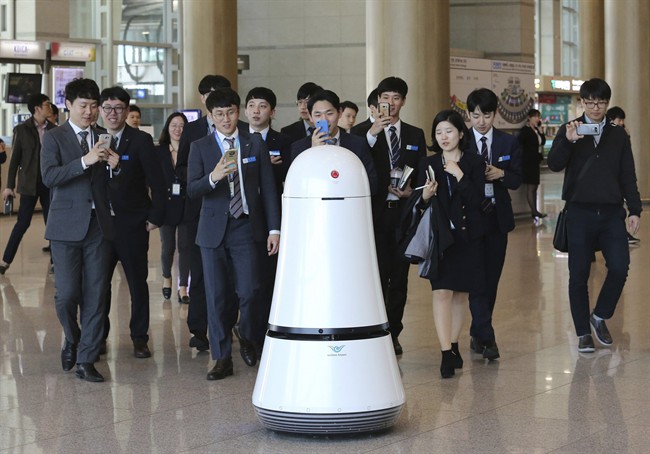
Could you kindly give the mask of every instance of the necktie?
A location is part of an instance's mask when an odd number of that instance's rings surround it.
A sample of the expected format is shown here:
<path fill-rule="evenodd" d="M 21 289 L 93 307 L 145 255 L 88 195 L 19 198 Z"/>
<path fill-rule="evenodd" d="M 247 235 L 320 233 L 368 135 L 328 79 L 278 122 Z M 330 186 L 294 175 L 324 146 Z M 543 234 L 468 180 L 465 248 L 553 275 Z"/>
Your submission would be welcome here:
<path fill-rule="evenodd" d="M 332 138 L 328 140 L 327 139 L 326 144 L 331 145 L 337 145 L 338 141 L 338 139 L 336 138 Z"/>
<path fill-rule="evenodd" d="M 480 139 L 482 143 L 481 148 L 481 152 L 480 152 L 482 157 L 487 164 L 489 164 L 489 157 L 487 143 L 487 137 L 484 136 Z"/>
<path fill-rule="evenodd" d="M 118 147 L 118 139 L 115 135 L 113 138 L 112 136 L 110 148 L 114 151 L 117 151 Z"/>
<path fill-rule="evenodd" d="M 400 157 L 400 150 L 399 139 L 397 135 L 395 126 L 390 126 L 389 131 L 391 146 L 391 151 L 390 155 L 391 159 L 391 168 L 397 167 L 397 164 Z"/>
<path fill-rule="evenodd" d="M 87 142 L 87 137 L 89 133 L 88 131 L 80 131 L 78 134 L 81 138 L 80 144 L 84 155 L 88 153 L 90 151 L 89 146 Z"/>
<path fill-rule="evenodd" d="M 311 137 L 314 131 L 315 131 L 315 127 L 311 127 L 311 125 L 308 129 L 307 134 L 307 136 Z"/>
<path fill-rule="evenodd" d="M 238 171 L 236 171 L 229 176 L 229 180 L 232 184 L 232 194 L 229 206 L 229 212 L 233 218 L 238 219 L 243 213 L 243 205 L 241 193 L 240 182 Z M 232 138 L 225 138 L 224 140 L 227 144 L 229 149 L 233 149 L 235 146 L 235 140 Z"/>

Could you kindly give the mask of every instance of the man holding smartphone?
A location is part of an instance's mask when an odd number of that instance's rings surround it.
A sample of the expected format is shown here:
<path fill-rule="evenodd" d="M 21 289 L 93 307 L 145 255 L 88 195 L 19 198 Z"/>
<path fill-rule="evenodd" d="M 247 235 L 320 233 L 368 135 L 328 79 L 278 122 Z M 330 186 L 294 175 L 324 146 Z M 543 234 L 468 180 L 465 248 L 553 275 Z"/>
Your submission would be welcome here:
<path fill-rule="evenodd" d="M 572 316 L 578 340 L 578 351 L 587 353 L 595 350 L 592 332 L 603 347 L 611 347 L 613 340 L 604 321 L 612 317 L 626 281 L 630 260 L 627 236 L 637 234 L 642 209 L 630 140 L 624 128 L 609 122 L 605 114 L 611 97 L 611 89 L 605 80 L 594 78 L 583 83 L 580 89 L 581 102 L 584 109 L 584 115 L 564 125 L 559 129 L 548 156 L 548 167 L 554 171 L 565 171 L 562 197 L 566 202 L 566 218 L 569 254 L 569 297 Z M 597 248 L 601 249 L 607 269 L 607 275 L 599 293 L 594 309 L 590 312 L 588 285 L 592 257 Z M 599 126 L 599 134 L 581 135 L 577 131 L 583 124 Z M 627 226 L 625 220 L 626 212 L 624 203 L 627 207 Z"/>
<path fill-rule="evenodd" d="M 402 320 L 407 298 L 409 263 L 400 257 L 398 242 L 402 235 L 400 224 L 406 202 L 414 187 L 409 180 L 403 189 L 391 185 L 391 175 L 397 169 L 404 169 L 407 165 L 414 169 L 412 175 L 418 175 L 418 165 L 420 160 L 426 156 L 426 142 L 423 130 L 401 120 L 400 115 L 401 108 L 405 105 L 409 86 L 399 77 L 387 77 L 378 84 L 377 91 L 379 114 L 374 122 L 364 122 L 352 128 L 351 133 L 365 138 L 369 146 L 378 176 L 378 189 L 373 199 L 373 207 L 374 229 L 380 278 L 394 350 L 397 355 L 402 354 L 402 347 L 398 339 L 403 327 Z"/>

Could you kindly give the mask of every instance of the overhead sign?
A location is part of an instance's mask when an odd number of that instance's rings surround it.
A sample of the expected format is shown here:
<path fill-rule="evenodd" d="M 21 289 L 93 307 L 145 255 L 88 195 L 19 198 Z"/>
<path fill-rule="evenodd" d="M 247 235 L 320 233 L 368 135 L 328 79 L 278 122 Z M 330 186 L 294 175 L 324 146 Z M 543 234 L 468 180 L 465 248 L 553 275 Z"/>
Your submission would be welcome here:
<path fill-rule="evenodd" d="M 546 76 L 540 76 L 536 81 L 536 87 L 539 92 L 550 92 L 579 93 L 581 85 L 585 82 L 585 80 L 568 77 Z"/>
<path fill-rule="evenodd" d="M 51 57 L 52 61 L 67 61 L 90 62 L 95 61 L 96 53 L 95 44 L 73 43 L 65 43 L 53 42 L 51 45 Z"/>
<path fill-rule="evenodd" d="M 43 60 L 46 58 L 46 48 L 44 42 L 32 41 L 26 41 L 4 40 L 4 39 L 0 41 L 0 58 L 7 59 Z"/>

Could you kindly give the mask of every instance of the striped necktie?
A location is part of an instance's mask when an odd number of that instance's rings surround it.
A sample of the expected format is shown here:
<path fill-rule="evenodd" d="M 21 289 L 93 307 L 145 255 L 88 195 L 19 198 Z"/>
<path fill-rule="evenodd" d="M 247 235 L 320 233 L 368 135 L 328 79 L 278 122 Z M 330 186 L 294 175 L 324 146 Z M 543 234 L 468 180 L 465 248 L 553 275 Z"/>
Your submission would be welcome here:
<path fill-rule="evenodd" d="M 396 168 L 400 157 L 400 148 L 399 139 L 397 135 L 395 126 L 390 126 L 389 131 L 391 146 L 391 150 L 390 154 L 391 160 L 391 168 Z"/>
<path fill-rule="evenodd" d="M 488 151 L 487 142 L 487 138 L 488 137 L 484 136 L 480 139 L 482 143 L 480 153 L 482 157 L 487 164 L 490 164 Z"/>
<path fill-rule="evenodd" d="M 233 218 L 238 219 L 243 213 L 243 203 L 241 194 L 240 179 L 237 171 L 236 171 L 230 175 L 229 179 L 232 183 L 232 195 L 229 206 L 229 212 Z M 232 138 L 225 138 L 224 140 L 228 145 L 228 149 L 233 149 L 235 146 L 235 140 Z"/>
<path fill-rule="evenodd" d="M 87 137 L 89 133 L 88 131 L 81 131 L 77 134 L 81 137 L 80 145 L 82 149 L 84 155 L 86 154 L 90 151 L 89 146 L 87 142 Z"/>

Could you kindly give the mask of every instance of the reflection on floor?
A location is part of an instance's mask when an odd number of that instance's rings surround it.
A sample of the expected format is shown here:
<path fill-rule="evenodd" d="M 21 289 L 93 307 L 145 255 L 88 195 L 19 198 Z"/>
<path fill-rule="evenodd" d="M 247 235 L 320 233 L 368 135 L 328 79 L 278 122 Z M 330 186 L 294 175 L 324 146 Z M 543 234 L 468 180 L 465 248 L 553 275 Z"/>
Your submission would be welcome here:
<path fill-rule="evenodd" d="M 650 224 L 642 221 L 641 244 L 631 248 L 632 263 L 627 285 L 614 318 L 608 323 L 615 341 L 612 349 L 598 349 L 594 354 L 578 354 L 567 298 L 567 256 L 554 251 L 551 245 L 554 221 L 561 205 L 557 198 L 558 184 L 546 187 L 543 210 L 550 214 L 538 227 L 523 219 L 511 235 L 494 321 L 502 359 L 490 364 L 469 353 L 468 338 L 460 339 L 466 366 L 455 378 L 441 381 L 438 370 L 440 355 L 432 319 L 430 286 L 413 272 L 401 343 L 405 351 L 399 362 L 408 401 L 395 427 L 383 433 L 338 437 L 293 436 L 266 431 L 257 421 L 250 401 L 257 369 L 248 367 L 235 355 L 235 375 L 217 383 L 204 379 L 211 365 L 208 355 L 188 348 L 187 307 L 162 301 L 158 233 L 151 236 L 150 265 L 152 359 L 134 359 L 128 333 L 129 299 L 126 282 L 118 272 L 114 280 L 112 328 L 107 355 L 96 365 L 108 382 L 90 384 L 61 371 L 59 353 L 63 336 L 53 308 L 53 277 L 48 274 L 48 256 L 40 250 L 45 244 L 41 219 L 36 217 L 11 268 L 0 279 L 0 452 L 195 453 L 302 453 L 306 452 L 403 453 L 460 452 L 476 453 L 533 452 L 647 452 L 650 441 L 650 320 L 648 269 Z M 15 218 L 0 217 L 0 246 L 4 247 Z M 600 254 L 592 269 L 592 284 L 602 283 L 605 267 Z"/>

